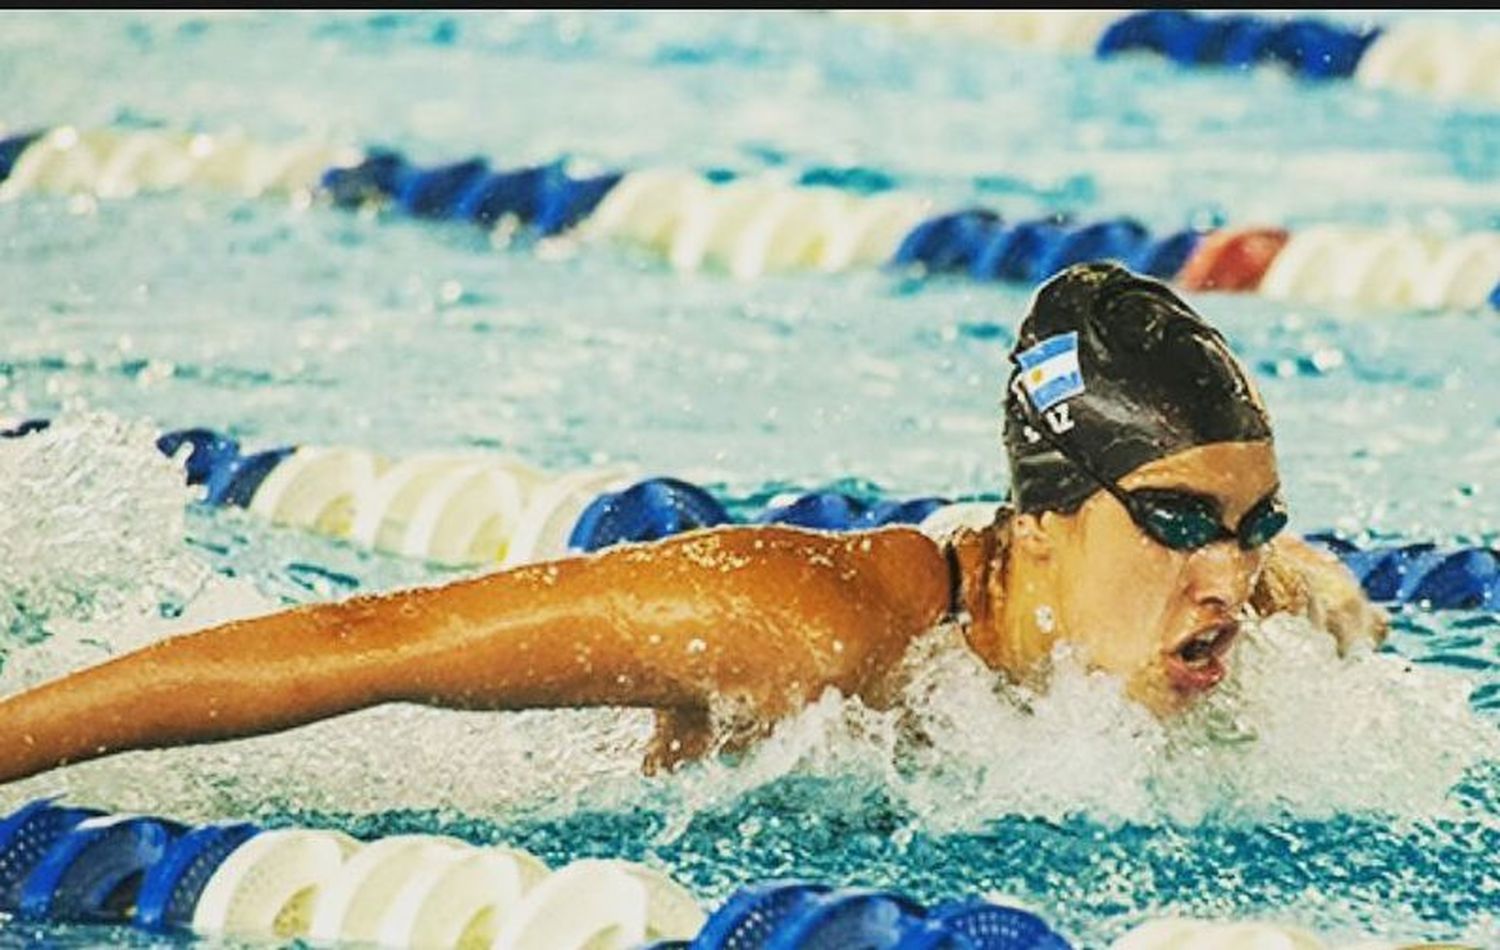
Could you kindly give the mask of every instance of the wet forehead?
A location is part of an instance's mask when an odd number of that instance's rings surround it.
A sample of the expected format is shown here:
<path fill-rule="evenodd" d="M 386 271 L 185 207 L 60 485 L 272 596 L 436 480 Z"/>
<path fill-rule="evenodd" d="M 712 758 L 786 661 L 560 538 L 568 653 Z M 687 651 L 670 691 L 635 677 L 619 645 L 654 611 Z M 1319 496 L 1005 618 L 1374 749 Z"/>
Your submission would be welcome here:
<path fill-rule="evenodd" d="M 1273 446 L 1268 442 L 1228 442 L 1195 447 L 1143 465 L 1120 480 L 1121 486 L 1126 489 L 1157 488 L 1180 489 L 1214 497 L 1219 500 L 1228 518 L 1236 518 L 1275 488 L 1279 481 Z"/>

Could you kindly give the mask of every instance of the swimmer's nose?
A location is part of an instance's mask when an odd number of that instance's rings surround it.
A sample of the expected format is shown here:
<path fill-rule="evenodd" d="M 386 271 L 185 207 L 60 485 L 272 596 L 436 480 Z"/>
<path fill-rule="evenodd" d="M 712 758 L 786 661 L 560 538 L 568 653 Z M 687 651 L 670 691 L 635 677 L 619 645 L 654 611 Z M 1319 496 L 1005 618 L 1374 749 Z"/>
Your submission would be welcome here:
<path fill-rule="evenodd" d="M 1261 567 L 1264 555 L 1260 550 L 1246 550 L 1233 540 L 1226 540 L 1208 545 L 1194 552 L 1188 562 L 1188 593 L 1196 605 L 1235 614 L 1247 603 L 1253 590 L 1255 579 Z"/>

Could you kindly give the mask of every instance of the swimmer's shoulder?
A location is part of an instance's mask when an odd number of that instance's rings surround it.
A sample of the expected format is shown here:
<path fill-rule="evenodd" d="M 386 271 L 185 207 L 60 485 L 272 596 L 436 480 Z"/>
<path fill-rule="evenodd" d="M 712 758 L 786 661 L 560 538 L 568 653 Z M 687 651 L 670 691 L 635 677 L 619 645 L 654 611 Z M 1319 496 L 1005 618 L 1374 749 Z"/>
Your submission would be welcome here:
<path fill-rule="evenodd" d="M 995 567 L 1001 563 L 1008 540 L 1008 526 L 1011 512 L 1008 506 L 994 503 L 974 502 L 947 506 L 922 523 L 921 528 L 939 547 L 947 564 L 950 581 L 949 606 L 942 620 L 966 623 L 986 616 L 991 605 L 989 595 Z"/>

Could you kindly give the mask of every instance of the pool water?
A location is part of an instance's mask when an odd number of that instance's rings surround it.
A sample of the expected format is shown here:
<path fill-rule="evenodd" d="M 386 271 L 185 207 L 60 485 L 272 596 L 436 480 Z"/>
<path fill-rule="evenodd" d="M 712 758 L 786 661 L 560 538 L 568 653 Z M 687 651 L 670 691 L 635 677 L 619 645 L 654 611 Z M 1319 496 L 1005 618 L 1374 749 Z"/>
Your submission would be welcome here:
<path fill-rule="evenodd" d="M 628 248 L 590 245 L 563 256 L 497 246 L 479 231 L 198 190 L 107 201 L 31 194 L 0 206 L 0 417 L 52 416 L 53 430 L 0 445 L 0 692 L 7 692 L 179 631 L 276 607 L 447 579 L 461 573 L 267 525 L 243 512 L 196 508 L 176 469 L 150 447 L 156 430 L 201 425 L 230 431 L 248 446 L 345 443 L 399 455 L 430 449 L 493 448 L 555 470 L 618 460 L 702 483 L 748 508 L 777 491 L 838 485 L 897 494 L 997 499 L 1007 486 L 995 412 L 1025 289 L 888 273 L 734 279 L 712 273 L 684 276 Z M 1274 621 L 1241 650 L 1229 688 L 1185 721 L 1163 727 L 1122 701 L 1113 683 L 1065 668 L 1048 696 L 1020 698 L 936 643 L 914 703 L 937 747 L 908 747 L 889 718 L 829 696 L 744 759 L 645 780 L 634 767 L 649 721 L 639 712 L 460 714 L 398 706 L 356 714 L 275 737 L 103 760 L 0 788 L 0 809 L 53 789 L 95 807 L 340 827 L 361 836 L 419 829 L 524 845 L 550 861 L 613 854 L 658 863 L 713 903 L 748 880 L 795 874 L 905 889 L 923 899 L 997 891 L 1035 908 L 1081 946 L 1098 947 L 1148 917 L 1183 914 L 1282 919 L 1349 941 L 1365 936 L 1500 944 L 1500 615 L 1407 608 L 1382 652 L 1341 661 L 1296 622 Z M 569 155 L 611 168 L 681 167 L 794 176 L 810 168 L 865 169 L 950 208 L 979 203 L 1014 219 L 1053 211 L 1137 217 L 1158 232 L 1204 223 L 1351 223 L 1478 231 L 1500 227 L 1500 114 L 1347 84 L 1303 85 L 1277 73 L 1188 73 L 1150 58 L 1097 62 L 889 29 L 816 14 L 435 13 L 8 14 L 0 38 L 6 126 L 157 127 L 399 147 L 423 162 L 482 155 L 508 166 Z M 1292 306 L 1250 296 L 1194 296 L 1253 370 L 1274 418 L 1293 526 L 1383 543 L 1500 544 L 1500 324 L 1491 312 L 1422 314 Z M 42 933 L 64 943 L 128 939 L 82 929 Z"/>

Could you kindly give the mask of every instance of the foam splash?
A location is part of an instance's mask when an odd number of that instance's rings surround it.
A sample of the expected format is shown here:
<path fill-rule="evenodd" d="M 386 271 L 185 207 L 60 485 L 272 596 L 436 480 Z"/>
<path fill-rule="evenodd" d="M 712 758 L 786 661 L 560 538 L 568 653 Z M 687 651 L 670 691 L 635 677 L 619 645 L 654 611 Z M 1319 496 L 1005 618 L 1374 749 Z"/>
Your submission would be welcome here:
<path fill-rule="evenodd" d="M 1451 672 L 1415 665 L 1401 657 L 1367 652 L 1340 659 L 1331 638 L 1300 618 L 1278 615 L 1243 636 L 1224 687 L 1184 716 L 1163 723 L 1126 698 L 1118 679 L 1087 670 L 1063 649 L 1055 657 L 1049 689 L 1039 693 L 1005 685 L 963 646 L 955 630 L 939 630 L 913 649 L 907 712 L 879 712 L 830 692 L 735 765 L 716 761 L 684 771 L 671 790 L 689 813 L 725 807 L 763 785 L 793 773 L 876 782 L 912 813 L 919 827 L 939 833 L 980 830 L 1002 814 L 1060 821 L 1081 813 L 1105 822 L 1179 823 L 1276 821 L 1285 818 L 1325 818 L 1354 812 L 1426 817 L 1462 808 L 1450 793 L 1471 769 L 1500 760 L 1500 734 L 1468 707 L 1469 679 Z"/>
<path fill-rule="evenodd" d="M 308 811 L 359 815 L 403 809 L 448 811 L 502 819 L 542 807 L 569 814 L 612 785 L 640 786 L 639 765 L 651 724 L 646 713 L 595 710 L 509 714 L 456 712 L 395 704 L 344 715 L 278 734 L 192 747 L 127 753 L 58 770 L 0 788 L 0 806 L 11 807 L 39 794 L 58 794 L 114 810 L 160 813 L 195 821 L 261 817 Z"/>
<path fill-rule="evenodd" d="M 45 430 L 19 439 L 0 440 L 0 661 L 13 643 L 47 639 L 61 621 L 128 615 L 187 600 L 204 582 L 208 571 L 183 549 L 184 507 L 190 496 L 179 467 L 154 449 L 152 428 L 100 413 L 61 419 Z M 107 636 L 99 648 L 107 652 L 120 645 Z"/>
<path fill-rule="evenodd" d="M 133 753 L 79 765 L 4 788 L 6 800 L 56 789 L 108 807 L 159 811 L 199 819 L 311 810 L 356 814 L 402 809 L 446 809 L 503 820 L 524 814 L 563 815 L 586 808 L 625 812 L 644 807 L 668 816 L 663 841 L 683 835 L 697 814 L 727 809 L 788 776 L 824 777 L 882 793 L 910 815 L 913 827 L 939 834 L 978 830 L 1007 814 L 1060 822 L 1082 813 L 1102 822 L 1180 823 L 1258 821 L 1370 812 L 1424 818 L 1463 808 L 1449 793 L 1470 768 L 1500 761 L 1500 734 L 1468 709 L 1465 677 L 1379 653 L 1337 657 L 1328 638 L 1299 619 L 1278 616 L 1242 638 L 1228 680 L 1212 699 L 1174 721 L 1162 723 L 1125 697 L 1118 679 L 1089 671 L 1060 651 L 1048 690 L 1038 693 L 1007 686 L 964 648 L 958 632 L 942 628 L 913 648 L 907 710 L 879 712 L 831 691 L 746 753 L 692 765 L 664 778 L 646 779 L 637 771 L 652 724 L 641 710 L 584 710 L 476 714 L 391 704 L 273 735 L 192 748 Z M 176 623 L 151 625 L 144 639 L 271 608 L 264 599 L 217 580 L 206 597 Z"/>
<path fill-rule="evenodd" d="M 1173 726 L 1172 749 L 1157 777 L 1157 798 L 1180 817 L 1191 821 L 1214 814 L 1232 818 L 1293 814 L 1302 818 L 1323 818 L 1349 812 L 1377 812 L 1397 815 L 1436 814 L 1449 806 L 1449 793 L 1468 770 L 1500 759 L 1500 731 L 1476 715 L 1467 701 L 1474 684 L 1467 676 L 1429 666 L 1420 666 L 1401 656 L 1367 651 L 1339 659 L 1329 638 L 1300 618 L 1277 616 L 1241 645 L 1224 689 Z"/>

